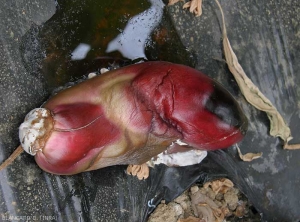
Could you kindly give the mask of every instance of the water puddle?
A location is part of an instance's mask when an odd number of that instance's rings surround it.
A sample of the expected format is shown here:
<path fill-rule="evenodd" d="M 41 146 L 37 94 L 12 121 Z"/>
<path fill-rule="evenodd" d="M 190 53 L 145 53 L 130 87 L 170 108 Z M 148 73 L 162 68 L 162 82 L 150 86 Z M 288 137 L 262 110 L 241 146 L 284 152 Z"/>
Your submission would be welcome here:
<path fill-rule="evenodd" d="M 160 0 L 140 0 L 122 1 L 114 0 L 108 1 L 76 0 L 71 2 L 67 1 L 57 0 L 57 10 L 53 17 L 41 26 L 32 26 L 31 30 L 24 36 L 21 50 L 28 72 L 38 75 L 44 75 L 47 90 L 51 90 L 70 81 L 74 81 L 78 79 L 83 75 L 100 68 L 105 67 L 117 60 L 117 63 L 130 63 L 131 60 L 141 59 L 154 60 L 162 60 L 194 66 L 194 61 L 193 56 L 189 54 L 182 44 L 166 12 L 164 3 Z"/>

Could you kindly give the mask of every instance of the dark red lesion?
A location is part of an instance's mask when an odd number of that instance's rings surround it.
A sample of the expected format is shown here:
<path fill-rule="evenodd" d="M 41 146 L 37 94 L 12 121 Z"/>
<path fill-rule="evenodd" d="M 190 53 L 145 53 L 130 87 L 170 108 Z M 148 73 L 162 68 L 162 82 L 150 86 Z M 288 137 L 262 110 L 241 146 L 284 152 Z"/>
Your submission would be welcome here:
<path fill-rule="evenodd" d="M 152 128 L 155 134 L 163 133 L 167 137 L 166 131 L 173 136 L 180 139 L 197 149 L 205 149 L 212 150 L 221 148 L 225 148 L 242 139 L 244 133 L 247 128 L 247 120 L 239 106 L 232 96 L 216 82 L 206 76 L 197 70 L 184 66 L 167 63 L 156 63 L 160 66 L 151 65 L 145 67 L 143 71 L 133 82 L 133 87 L 138 91 L 137 95 L 147 106 L 152 111 L 155 120 Z"/>

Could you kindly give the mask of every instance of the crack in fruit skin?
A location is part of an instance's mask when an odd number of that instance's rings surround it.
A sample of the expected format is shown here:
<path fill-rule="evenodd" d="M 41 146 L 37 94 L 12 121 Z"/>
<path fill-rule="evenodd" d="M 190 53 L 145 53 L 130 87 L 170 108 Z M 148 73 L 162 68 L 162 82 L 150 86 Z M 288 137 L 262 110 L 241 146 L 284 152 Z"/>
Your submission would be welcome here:
<path fill-rule="evenodd" d="M 73 174 L 119 164 L 142 164 L 167 149 L 174 142 L 179 140 L 187 144 L 189 148 L 204 150 L 213 150 L 227 147 L 241 140 L 247 129 L 247 120 L 238 104 L 230 94 L 218 83 L 196 70 L 186 66 L 165 62 L 145 62 L 110 71 L 81 83 L 58 93 L 42 106 L 51 111 L 54 122 L 54 127 L 42 150 L 36 153 L 35 158 L 39 166 L 46 171 L 57 174 Z"/>

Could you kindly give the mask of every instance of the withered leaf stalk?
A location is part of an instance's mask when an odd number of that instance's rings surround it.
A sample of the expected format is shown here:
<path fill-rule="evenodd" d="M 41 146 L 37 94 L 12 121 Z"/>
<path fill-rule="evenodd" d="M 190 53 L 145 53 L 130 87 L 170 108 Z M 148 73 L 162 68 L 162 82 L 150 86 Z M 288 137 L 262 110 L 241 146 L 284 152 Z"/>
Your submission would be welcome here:
<path fill-rule="evenodd" d="M 223 33 L 222 31 L 223 39 L 223 45 L 225 57 L 228 67 L 237 82 L 242 93 L 248 102 L 256 108 L 266 113 L 270 121 L 270 135 L 276 137 L 280 137 L 284 142 L 284 149 L 300 149 L 300 144 L 289 145 L 288 142 L 292 139 L 291 132 L 290 128 L 285 122 L 281 115 L 273 105 L 269 99 L 265 97 L 261 91 L 254 84 L 248 77 L 239 63 L 236 55 L 232 49 L 228 38 L 227 33 L 224 15 L 222 8 L 218 0 L 215 0 L 220 10 L 222 18 L 223 28 Z"/>
<path fill-rule="evenodd" d="M 20 146 L 22 145 L 18 146 L 16 150 L 0 165 L 0 171 L 1 171 L 7 167 L 9 165 L 24 151 L 22 147 Z"/>
<path fill-rule="evenodd" d="M 250 153 L 242 154 L 240 149 L 237 144 L 236 147 L 237 148 L 240 159 L 246 162 L 250 162 L 254 160 L 254 159 L 258 159 L 258 158 L 262 157 L 263 152 L 262 154 L 262 152 L 256 153 Z"/>

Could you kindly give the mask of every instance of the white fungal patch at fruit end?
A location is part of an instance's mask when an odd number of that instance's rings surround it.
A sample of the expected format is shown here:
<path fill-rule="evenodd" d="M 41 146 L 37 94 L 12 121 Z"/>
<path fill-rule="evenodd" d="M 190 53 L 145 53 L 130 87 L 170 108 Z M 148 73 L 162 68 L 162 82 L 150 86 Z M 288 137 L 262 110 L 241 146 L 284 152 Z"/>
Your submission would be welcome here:
<path fill-rule="evenodd" d="M 186 152 L 180 152 L 176 153 L 168 154 L 164 152 L 158 155 L 155 159 L 153 158 L 149 161 L 148 161 L 151 167 L 152 166 L 160 164 L 164 164 L 171 167 L 174 166 L 187 166 L 197 164 L 201 162 L 207 155 L 207 151 L 195 150 L 190 150 Z"/>
<path fill-rule="evenodd" d="M 184 152 L 169 153 L 165 151 L 154 157 L 149 161 L 147 162 L 148 166 L 152 167 L 155 165 L 164 164 L 171 167 L 174 166 L 187 166 L 197 164 L 201 162 L 207 155 L 207 151 L 193 149 L 193 150 L 186 149 L 188 150 Z M 186 146 L 189 144 L 184 143 L 179 139 L 174 142 L 175 143 L 181 146 Z"/>
<path fill-rule="evenodd" d="M 20 125 L 19 130 L 19 137 L 21 144 L 21 145 L 26 152 L 32 155 L 35 155 L 37 151 L 41 149 L 40 145 L 42 140 L 43 143 L 44 136 L 48 133 L 48 128 L 45 124 L 49 118 L 49 117 L 52 119 L 50 111 L 44 108 L 36 108 L 29 112 L 26 116 L 24 122 Z"/>

